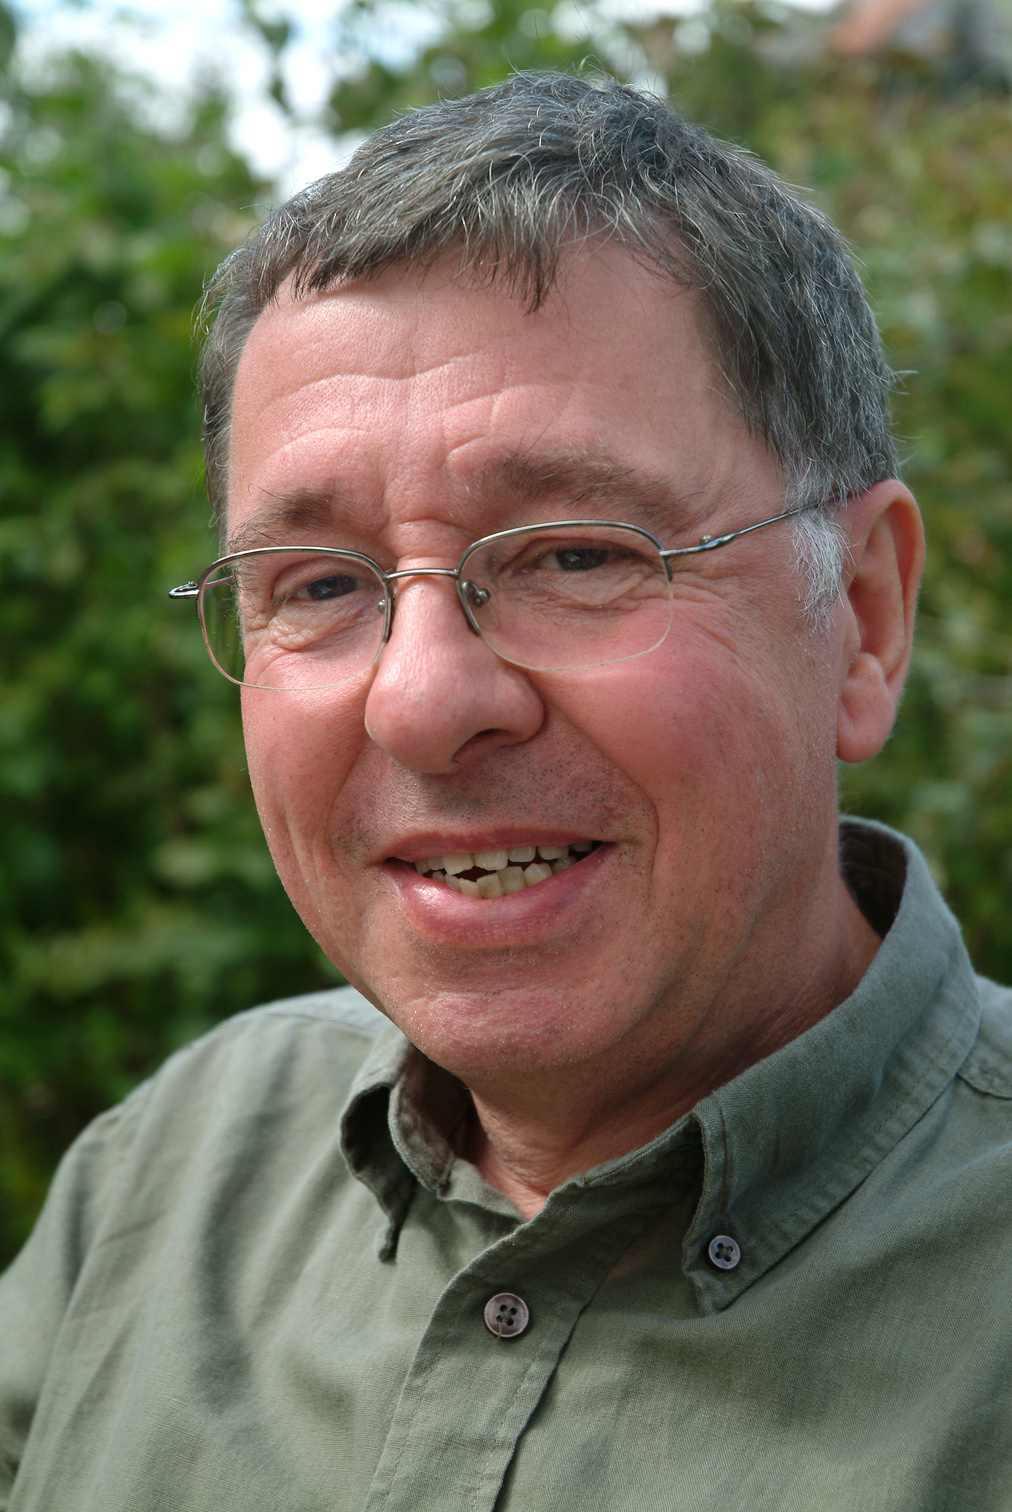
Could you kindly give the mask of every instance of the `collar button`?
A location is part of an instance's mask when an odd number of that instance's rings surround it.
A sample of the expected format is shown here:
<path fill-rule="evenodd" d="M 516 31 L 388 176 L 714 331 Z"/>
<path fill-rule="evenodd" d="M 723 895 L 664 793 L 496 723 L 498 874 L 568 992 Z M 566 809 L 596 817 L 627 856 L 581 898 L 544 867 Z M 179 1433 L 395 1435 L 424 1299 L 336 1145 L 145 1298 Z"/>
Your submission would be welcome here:
<path fill-rule="evenodd" d="M 742 1252 L 740 1246 L 734 1238 L 725 1234 L 719 1234 L 712 1238 L 707 1248 L 707 1255 L 713 1266 L 720 1270 L 729 1271 L 737 1267 L 742 1257 Z"/>

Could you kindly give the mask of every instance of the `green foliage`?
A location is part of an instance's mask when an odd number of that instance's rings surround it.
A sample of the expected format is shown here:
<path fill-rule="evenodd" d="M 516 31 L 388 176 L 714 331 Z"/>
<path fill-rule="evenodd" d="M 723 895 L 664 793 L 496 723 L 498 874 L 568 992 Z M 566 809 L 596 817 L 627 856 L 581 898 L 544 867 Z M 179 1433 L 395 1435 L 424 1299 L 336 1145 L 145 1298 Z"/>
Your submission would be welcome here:
<path fill-rule="evenodd" d="M 209 668 L 190 610 L 165 596 L 215 552 L 201 490 L 189 325 L 203 276 L 245 232 L 263 189 L 225 145 L 222 102 L 208 96 L 184 133 L 147 126 L 126 82 L 78 58 L 30 89 L 7 78 L 10 119 L 0 142 L 0 377 L 6 402 L 0 425 L 0 972 L 0 1259 L 27 1231 L 58 1153 L 80 1127 L 185 1040 L 228 1012 L 336 979 L 294 916 L 274 875 L 249 799 L 233 690 Z M 332 97 L 334 129 L 364 130 L 408 106 L 491 82 L 513 67 L 602 64 L 624 75 L 662 77 L 685 111 L 758 150 L 792 181 L 806 183 L 858 246 L 895 365 L 909 373 L 896 400 L 911 481 L 925 508 L 931 544 L 913 676 L 894 739 L 876 761 L 844 775 L 847 806 L 906 828 L 925 848 L 963 923 L 979 966 L 1012 981 L 1012 932 L 1005 923 L 1012 886 L 1012 573 L 1010 117 L 1007 98 L 941 92 L 934 83 L 813 57 L 788 67 L 797 28 L 758 6 L 723 7 L 708 17 L 624 32 L 575 5 L 533 11 L 514 1 L 454 0 L 438 42 L 398 74 L 379 45 L 394 12 L 364 0 L 341 14 L 343 56 L 358 63 Z M 245 9 L 275 57 L 274 96 L 282 100 L 287 23 L 248 0 Z"/>
<path fill-rule="evenodd" d="M 882 756 L 844 773 L 844 797 L 851 810 L 882 818 L 911 834 L 920 843 L 963 926 L 978 968 L 1012 982 L 1012 526 L 1012 222 L 1012 133 L 1007 98 L 961 96 L 943 104 L 926 92 L 897 91 L 883 99 L 877 80 L 816 92 L 806 102 L 803 129 L 757 143 L 787 173 L 815 187 L 820 200 L 857 243 L 894 366 L 907 374 L 896 402 L 898 432 L 907 445 L 906 475 L 924 511 L 929 547 L 912 672 L 895 734 Z"/>
<path fill-rule="evenodd" d="M 388 5 L 384 0 L 353 0 L 341 12 L 340 37 L 346 56 L 358 64 L 335 90 L 331 101 L 333 126 L 341 131 L 368 131 L 397 114 L 441 98 L 461 96 L 495 83 L 511 71 L 526 69 L 574 68 L 587 58 L 587 37 L 582 26 L 575 35 L 559 34 L 547 12 L 505 0 L 493 5 L 484 0 L 461 0 L 444 8 L 445 34 L 434 46 L 422 52 L 411 67 L 397 74 L 382 62 L 384 33 L 388 22 Z M 390 7 L 389 20 L 396 25 L 396 11 Z"/>
<path fill-rule="evenodd" d="M 188 133 L 178 139 L 140 126 L 137 112 L 95 66 L 77 59 L 35 94 L 11 90 L 13 118 L 3 141 L 4 196 L 0 201 L 0 385 L 6 398 L 0 429 L 0 827 L 4 836 L 0 876 L 0 1247 L 8 1254 L 27 1229 L 61 1149 L 89 1118 L 123 1094 L 178 1044 L 240 1006 L 334 980 L 283 896 L 251 808 L 234 692 L 207 663 L 191 608 L 168 601 L 166 590 L 215 555 L 201 484 L 190 321 L 204 275 L 247 230 L 258 185 L 223 145 L 221 104 L 207 99 Z"/>

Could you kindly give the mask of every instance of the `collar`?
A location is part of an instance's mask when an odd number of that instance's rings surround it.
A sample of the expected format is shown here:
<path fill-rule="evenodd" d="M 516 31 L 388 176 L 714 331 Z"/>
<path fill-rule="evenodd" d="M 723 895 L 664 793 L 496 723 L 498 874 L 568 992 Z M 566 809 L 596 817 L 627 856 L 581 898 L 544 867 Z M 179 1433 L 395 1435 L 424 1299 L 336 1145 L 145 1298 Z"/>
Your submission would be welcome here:
<path fill-rule="evenodd" d="M 775 1264 L 850 1195 L 942 1093 L 968 1054 L 980 1026 L 980 992 L 958 928 L 914 843 L 882 825 L 848 820 L 841 827 L 841 864 L 862 909 L 885 940 L 855 992 L 815 1026 L 718 1089 L 650 1144 L 572 1179 L 556 1192 L 536 1222 L 582 1201 L 590 1221 L 589 1192 L 627 1190 L 631 1209 L 685 1168 L 694 1148 L 702 1150 L 701 1195 L 683 1245 L 682 1263 L 704 1314 L 721 1310 Z M 390 1257 L 417 1183 L 446 1196 L 464 1163 L 454 1153 L 452 1133 L 468 1103 L 462 1084 L 427 1060 L 393 1027 L 382 1032 L 352 1087 L 341 1122 L 345 1154 L 353 1173 L 373 1191 L 389 1219 L 381 1256 Z M 734 1270 L 715 1271 L 706 1259 L 708 1242 L 719 1233 L 736 1238 L 743 1257 Z M 520 1222 L 510 1203 L 474 1175 L 458 1192 Z"/>
<path fill-rule="evenodd" d="M 844 865 L 860 903 L 870 912 L 865 893 L 869 878 L 876 907 L 886 906 L 890 882 L 902 882 L 902 896 L 881 948 L 854 993 L 816 1025 L 703 1100 L 694 1110 L 704 1141 L 706 1172 L 702 1199 L 685 1242 L 683 1259 L 705 1311 L 720 1309 L 767 1271 L 854 1191 L 942 1093 L 973 1046 L 981 1018 L 979 989 L 957 923 L 935 887 L 923 857 L 912 842 L 883 826 L 849 822 L 842 829 Z M 704 1259 L 709 1238 L 723 1231 L 738 1239 L 743 1257 L 736 1270 L 716 1274 Z"/>

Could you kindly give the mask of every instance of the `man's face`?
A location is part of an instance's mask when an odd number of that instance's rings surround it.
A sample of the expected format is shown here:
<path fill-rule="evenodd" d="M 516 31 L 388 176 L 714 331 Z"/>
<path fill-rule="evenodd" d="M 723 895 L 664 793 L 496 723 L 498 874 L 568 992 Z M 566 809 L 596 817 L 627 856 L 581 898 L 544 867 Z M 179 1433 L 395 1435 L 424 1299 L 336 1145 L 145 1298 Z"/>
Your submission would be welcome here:
<path fill-rule="evenodd" d="M 295 693 L 243 690 L 244 720 L 254 792 L 279 874 L 307 924 L 330 957 L 434 1059 L 472 1082 L 582 1062 L 614 1065 L 617 1079 L 746 1031 L 743 993 L 761 1014 L 769 973 L 788 974 L 836 875 L 834 738 L 839 679 L 836 631 L 812 633 L 803 620 L 790 523 L 780 523 L 696 559 L 676 580 L 673 627 L 661 647 L 633 661 L 590 671 L 534 674 L 501 662 L 467 626 L 450 579 L 420 577 L 400 583 L 391 639 L 374 667 L 334 690 Z M 424 276 L 402 270 L 294 303 L 285 294 L 257 321 L 239 367 L 232 432 L 230 526 L 235 543 L 343 545 L 371 555 L 384 569 L 452 565 L 476 537 L 531 522 L 596 516 L 644 525 L 670 547 L 777 515 L 784 483 L 772 458 L 748 433 L 726 394 L 697 326 L 695 300 L 613 250 L 574 259 L 548 305 L 531 315 L 504 292 L 476 289 L 440 268 Z M 418 873 L 414 863 L 432 856 L 593 841 L 580 863 L 510 897 L 474 900 Z"/>

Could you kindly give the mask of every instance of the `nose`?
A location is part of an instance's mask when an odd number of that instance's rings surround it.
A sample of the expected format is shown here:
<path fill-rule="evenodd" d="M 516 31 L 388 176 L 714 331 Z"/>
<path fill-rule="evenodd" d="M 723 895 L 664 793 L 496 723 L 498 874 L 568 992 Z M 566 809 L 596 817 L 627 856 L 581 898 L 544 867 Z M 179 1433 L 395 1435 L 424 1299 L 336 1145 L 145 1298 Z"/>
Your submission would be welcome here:
<path fill-rule="evenodd" d="M 471 629 L 459 603 L 454 584 L 446 578 L 420 577 L 399 585 L 390 639 L 382 650 L 366 701 L 365 724 L 369 737 L 399 763 L 414 770 L 434 774 L 455 771 L 497 747 L 522 743 L 537 733 L 546 715 L 541 697 L 525 673 L 499 659 Z"/>

